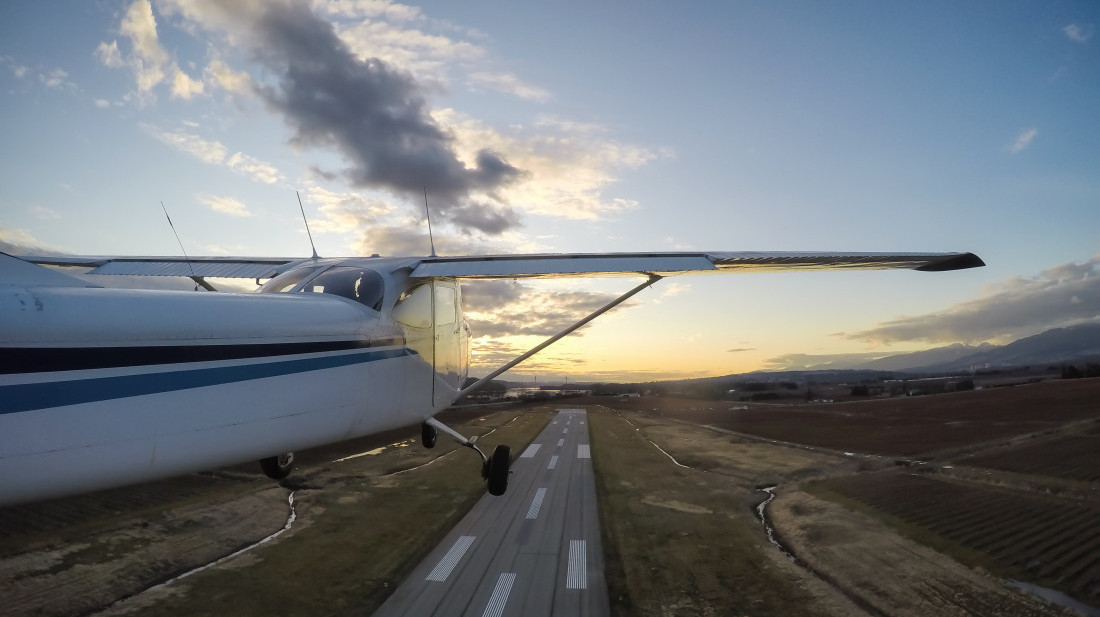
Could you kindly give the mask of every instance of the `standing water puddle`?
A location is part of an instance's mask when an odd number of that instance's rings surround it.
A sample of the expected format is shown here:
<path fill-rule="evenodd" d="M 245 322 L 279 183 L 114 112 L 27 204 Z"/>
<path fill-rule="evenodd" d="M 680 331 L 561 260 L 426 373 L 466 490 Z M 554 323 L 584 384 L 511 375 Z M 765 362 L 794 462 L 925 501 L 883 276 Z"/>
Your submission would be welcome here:
<path fill-rule="evenodd" d="M 766 508 L 776 496 L 775 492 L 776 486 L 771 485 L 759 489 L 768 495 L 767 499 L 757 505 L 755 511 L 766 533 L 768 540 L 775 546 L 790 560 L 797 563 L 796 558 L 776 539 L 774 531 L 767 518 L 765 512 Z"/>

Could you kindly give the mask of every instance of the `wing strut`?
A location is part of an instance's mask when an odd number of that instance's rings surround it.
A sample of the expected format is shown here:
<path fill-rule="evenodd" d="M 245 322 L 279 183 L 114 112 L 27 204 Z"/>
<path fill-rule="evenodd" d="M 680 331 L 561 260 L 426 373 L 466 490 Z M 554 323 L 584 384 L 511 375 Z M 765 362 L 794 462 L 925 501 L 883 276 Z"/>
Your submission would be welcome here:
<path fill-rule="evenodd" d="M 467 387 L 460 391 L 460 396 L 468 394 L 480 388 L 493 379 L 544 349 L 555 342 L 568 335 L 650 286 L 664 277 L 656 274 L 649 274 L 647 281 L 639 285 L 572 325 L 523 354 Z"/>

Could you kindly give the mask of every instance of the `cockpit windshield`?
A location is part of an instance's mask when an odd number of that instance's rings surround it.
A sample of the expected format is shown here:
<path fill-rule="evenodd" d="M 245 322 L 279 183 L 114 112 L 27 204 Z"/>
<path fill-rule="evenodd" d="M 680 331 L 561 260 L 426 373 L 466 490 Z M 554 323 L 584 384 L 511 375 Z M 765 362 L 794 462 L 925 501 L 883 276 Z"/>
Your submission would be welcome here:
<path fill-rule="evenodd" d="M 256 290 L 257 293 L 276 293 L 288 291 L 310 275 L 318 270 L 320 266 L 307 266 L 293 269 L 273 277 Z"/>
<path fill-rule="evenodd" d="M 300 291 L 332 294 L 354 300 L 374 310 L 380 310 L 384 294 L 384 282 L 381 276 L 373 270 L 356 267 L 334 267 L 318 275 L 303 286 Z"/>

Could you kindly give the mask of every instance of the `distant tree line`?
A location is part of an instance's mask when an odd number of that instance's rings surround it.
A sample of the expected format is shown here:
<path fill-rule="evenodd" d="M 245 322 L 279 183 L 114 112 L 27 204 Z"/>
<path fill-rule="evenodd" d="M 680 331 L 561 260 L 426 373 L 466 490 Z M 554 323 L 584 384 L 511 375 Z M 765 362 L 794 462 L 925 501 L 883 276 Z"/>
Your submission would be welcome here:
<path fill-rule="evenodd" d="M 1083 378 L 1100 377 L 1100 363 L 1087 363 L 1082 370 L 1074 365 L 1066 365 L 1061 368 L 1061 379 L 1076 379 Z"/>

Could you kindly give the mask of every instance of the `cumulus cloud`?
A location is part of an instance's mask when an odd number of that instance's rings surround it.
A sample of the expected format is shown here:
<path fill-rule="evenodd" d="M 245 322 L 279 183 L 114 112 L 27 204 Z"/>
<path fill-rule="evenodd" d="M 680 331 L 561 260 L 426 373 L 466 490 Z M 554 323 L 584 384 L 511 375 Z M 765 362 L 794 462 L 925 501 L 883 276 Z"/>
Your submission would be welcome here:
<path fill-rule="evenodd" d="M 273 165 L 240 152 L 229 154 L 229 149 L 217 140 L 208 140 L 193 134 L 180 131 L 166 131 L 152 125 L 142 124 L 142 128 L 149 134 L 158 140 L 207 164 L 221 165 L 259 182 L 273 184 L 281 180 L 283 176 Z"/>
<path fill-rule="evenodd" d="M 521 172 L 490 150 L 482 150 L 471 167 L 456 157 L 452 147 L 453 137 L 431 118 L 423 93 L 411 76 L 377 59 L 359 60 L 337 36 L 332 24 L 317 17 L 303 4 L 272 4 L 251 23 L 256 58 L 277 76 L 277 85 L 257 86 L 256 91 L 269 107 L 279 112 L 294 132 L 292 142 L 304 146 L 335 147 L 352 165 L 344 173 L 356 186 L 388 189 L 407 194 L 417 194 L 425 188 L 442 198 L 443 203 L 462 201 L 474 190 L 489 191 L 512 182 Z"/>
<path fill-rule="evenodd" d="M 1062 264 L 1044 271 L 1034 277 L 1012 277 L 986 290 L 980 297 L 953 306 L 943 311 L 893 320 L 863 331 L 840 334 L 844 338 L 882 344 L 910 341 L 974 343 L 988 341 L 1008 341 L 1055 327 L 1100 320 L 1100 254 L 1086 262 Z"/>
<path fill-rule="evenodd" d="M 312 187 L 307 190 L 306 201 L 317 205 L 323 218 L 311 222 L 311 227 L 319 232 L 352 232 L 372 226 L 384 217 L 392 213 L 394 209 L 392 205 L 379 199 L 367 197 L 357 193 L 331 191 L 318 187 Z"/>
<path fill-rule="evenodd" d="M 618 294 L 577 290 L 553 290 L 537 289 L 529 285 L 507 281 L 488 280 L 464 282 L 462 290 L 466 315 L 474 335 L 494 337 L 528 335 L 553 336 L 616 298 Z M 628 301 L 616 308 L 632 306 L 634 302 Z M 574 335 L 583 334 L 583 329 Z"/>
<path fill-rule="evenodd" d="M 797 353 L 787 354 L 770 358 L 765 361 L 765 370 L 778 371 L 821 370 L 843 370 L 858 367 L 888 355 L 884 353 L 865 352 L 865 353 L 821 354 L 807 354 Z"/>
<path fill-rule="evenodd" d="M 1037 128 L 1028 128 L 1022 130 L 1018 135 L 1014 141 L 1005 148 L 1006 151 L 1012 154 L 1016 154 L 1028 148 L 1038 133 Z"/>
<path fill-rule="evenodd" d="M 59 68 L 58 69 L 54 69 L 47 73 L 39 75 L 40 82 L 47 87 L 56 89 L 68 85 L 72 86 L 73 84 L 67 80 L 68 76 L 67 72 Z"/>
<path fill-rule="evenodd" d="M 200 195 L 196 198 L 202 203 L 215 211 L 237 217 L 248 217 L 252 214 L 245 204 L 236 199 L 229 197 L 206 195 Z"/>
<path fill-rule="evenodd" d="M 422 17 L 422 13 L 419 8 L 392 2 L 388 0 L 344 0 L 340 1 L 318 3 L 318 9 L 329 15 L 347 18 L 384 18 L 396 21 L 412 21 Z"/>
<path fill-rule="evenodd" d="M 204 92 L 204 88 L 202 81 L 193 79 L 177 67 L 175 67 L 175 72 L 172 79 L 171 93 L 175 98 L 190 99 Z"/>
<path fill-rule="evenodd" d="M 26 230 L 18 228 L 9 228 L 0 226 L 0 252 L 16 255 L 53 255 L 60 254 L 62 251 L 39 240 Z"/>
<path fill-rule="evenodd" d="M 501 153 L 518 167 L 525 170 L 525 174 L 513 183 L 498 189 L 495 194 L 502 202 L 512 204 L 523 211 L 542 215 L 582 220 L 593 220 L 638 207 L 637 201 L 624 198 L 606 198 L 605 194 L 621 172 L 637 168 L 665 154 L 652 149 L 620 143 L 598 137 L 600 130 L 593 124 L 572 123 L 558 119 L 541 119 L 534 130 L 516 127 L 508 133 L 501 132 L 474 119 L 449 109 L 436 110 L 433 115 L 454 133 L 457 152 L 466 161 L 478 156 L 475 146 Z"/>
<path fill-rule="evenodd" d="M 582 354 L 566 352 L 561 348 L 550 347 L 522 363 L 504 376 L 520 374 L 529 375 L 533 374 L 558 373 L 575 374 L 581 372 L 587 364 L 587 358 Z M 529 348 L 510 341 L 482 337 L 471 340 L 471 369 L 475 372 L 482 371 L 486 373 L 501 366 L 526 352 Z"/>
<path fill-rule="evenodd" d="M 217 141 L 210 141 L 189 133 L 161 130 L 151 125 L 143 125 L 144 130 L 155 138 L 175 149 L 209 164 L 222 164 L 227 157 L 228 151 L 224 145 Z"/>
<path fill-rule="evenodd" d="M 204 71 L 204 80 L 217 85 L 227 91 L 237 94 L 244 94 L 251 91 L 253 85 L 251 77 L 248 73 L 233 70 L 220 59 L 215 58 L 209 62 Z"/>
<path fill-rule="evenodd" d="M 353 253 L 360 255 L 378 254 L 391 256 L 398 255 L 430 255 L 432 241 L 429 237 L 427 225 L 424 219 L 410 216 L 394 224 L 375 224 L 359 231 L 357 239 L 352 245 Z M 492 254 L 504 252 L 499 245 L 465 234 L 445 234 L 436 229 L 434 235 L 434 245 L 438 255 Z M 519 245 L 519 241 L 511 239 L 509 233 L 502 237 L 512 245 Z"/>
<path fill-rule="evenodd" d="M 473 72 L 470 76 L 471 83 L 478 86 L 510 94 L 522 99 L 540 102 L 549 100 L 549 92 L 536 86 L 525 83 L 516 76 L 510 73 Z"/>
<path fill-rule="evenodd" d="M 1065 26 L 1062 30 L 1066 37 L 1072 41 L 1079 43 L 1085 43 L 1091 39 L 1095 30 L 1094 24 L 1090 23 L 1084 24 L 1073 23 Z"/>
<path fill-rule="evenodd" d="M 254 180 L 268 184 L 273 184 L 279 181 L 283 177 L 274 166 L 268 163 L 244 154 L 240 152 L 236 152 L 225 160 L 225 165 L 234 171 L 250 177 Z"/>
<path fill-rule="evenodd" d="M 154 89 L 168 78 L 171 97 L 187 100 L 204 93 L 203 83 L 187 75 L 160 44 L 158 36 L 156 19 L 148 0 L 136 0 L 127 9 L 119 25 L 119 33 L 129 40 L 131 51 L 125 55 L 119 48 L 118 41 L 102 42 L 97 46 L 95 54 L 104 65 L 113 68 L 129 68 L 133 74 L 137 90 L 126 97 L 145 105 L 155 99 Z"/>
<path fill-rule="evenodd" d="M 526 214 L 594 220 L 640 206 L 635 200 L 606 194 L 621 174 L 667 153 L 609 140 L 600 125 L 545 116 L 502 132 L 448 109 L 432 109 L 427 97 L 442 94 L 456 80 L 470 87 L 501 92 L 536 102 L 549 98 L 545 90 L 497 67 L 483 47 L 458 37 L 476 38 L 478 34 L 426 17 L 419 9 L 392 2 L 363 0 L 302 2 L 246 0 L 162 0 L 155 16 L 146 0 L 139 0 L 131 5 L 119 30 L 127 38 L 101 44 L 96 53 L 105 65 L 131 68 L 149 93 L 159 84 L 174 84 L 176 97 L 221 89 L 231 93 L 257 97 L 289 126 L 292 146 L 337 152 L 342 162 L 311 166 L 318 182 L 346 182 L 375 196 L 382 190 L 394 196 L 395 203 L 416 204 L 426 187 L 431 195 L 433 221 L 471 239 L 502 238 L 517 233 Z M 177 64 L 156 39 L 157 21 L 179 18 L 172 25 L 206 43 L 209 58 L 200 80 L 177 74 Z M 243 52 L 252 60 L 248 73 L 229 66 Z M 256 177 L 260 171 L 243 164 L 233 168 Z"/>

